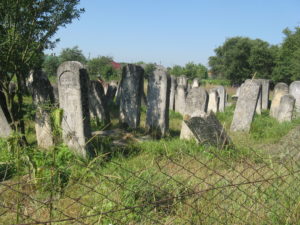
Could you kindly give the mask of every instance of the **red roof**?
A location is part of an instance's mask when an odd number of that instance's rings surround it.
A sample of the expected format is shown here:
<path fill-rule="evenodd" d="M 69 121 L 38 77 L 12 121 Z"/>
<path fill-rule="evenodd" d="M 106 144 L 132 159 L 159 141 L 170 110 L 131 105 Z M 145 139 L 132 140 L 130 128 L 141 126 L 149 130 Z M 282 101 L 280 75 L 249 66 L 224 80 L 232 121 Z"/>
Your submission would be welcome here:
<path fill-rule="evenodd" d="M 121 69 L 121 64 L 117 63 L 113 61 L 114 62 L 111 62 L 112 65 L 114 69 Z"/>

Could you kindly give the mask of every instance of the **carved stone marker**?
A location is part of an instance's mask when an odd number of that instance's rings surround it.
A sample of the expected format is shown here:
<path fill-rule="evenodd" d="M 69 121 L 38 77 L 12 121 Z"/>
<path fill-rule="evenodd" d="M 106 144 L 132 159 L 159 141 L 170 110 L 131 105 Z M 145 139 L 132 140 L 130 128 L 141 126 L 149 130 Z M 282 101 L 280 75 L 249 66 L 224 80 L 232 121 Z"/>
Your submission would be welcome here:
<path fill-rule="evenodd" d="M 262 81 L 257 79 L 248 79 L 244 82 L 247 83 L 256 82 L 257 84 L 261 86 L 260 90 L 259 91 L 259 95 L 256 107 L 256 113 L 259 115 L 261 115 L 262 110 Z"/>
<path fill-rule="evenodd" d="M 181 113 L 183 115 L 185 111 L 186 97 L 185 87 L 181 85 L 178 85 L 176 90 L 175 101 L 175 111 Z"/>
<path fill-rule="evenodd" d="M 193 79 L 192 86 L 192 88 L 197 87 L 201 86 L 200 85 L 199 79 L 198 78 L 194 78 L 196 79 Z"/>
<path fill-rule="evenodd" d="M 95 119 L 99 122 L 101 121 L 105 123 L 103 124 L 108 124 L 110 121 L 110 117 L 107 105 L 107 99 L 105 95 L 104 96 L 104 91 L 103 87 L 99 81 L 98 81 L 92 80 L 94 81 L 90 81 L 89 96 L 89 106 L 90 114 L 91 118 Z"/>
<path fill-rule="evenodd" d="M 295 99 L 292 95 L 288 94 L 287 95 L 283 95 L 281 98 L 279 108 L 276 119 L 280 122 L 291 121 L 292 119 L 294 108 L 295 103 Z"/>
<path fill-rule="evenodd" d="M 116 81 L 111 81 L 108 85 L 106 95 L 105 95 L 106 97 L 107 105 L 111 104 L 113 101 L 116 95 L 116 94 L 118 87 L 118 82 Z"/>
<path fill-rule="evenodd" d="M 63 138 L 64 142 L 79 155 L 86 157 L 89 152 L 89 147 L 87 141 L 91 138 L 90 119 L 88 95 L 89 91 L 89 78 L 87 73 L 82 64 L 78 62 L 74 61 L 67 61 L 60 65 L 57 72 L 58 76 L 58 80 L 59 100 L 60 106 L 63 110 L 62 128 Z"/>
<path fill-rule="evenodd" d="M 42 148 L 48 148 L 54 145 L 53 131 L 51 125 L 51 115 L 50 117 L 51 110 L 51 106 L 54 104 L 55 100 L 52 86 L 47 76 L 40 70 L 38 71 L 34 71 L 32 77 L 33 75 L 33 80 L 31 84 L 31 90 L 34 103 L 36 107 L 35 124 L 36 135 L 37 141 L 38 146 Z"/>
<path fill-rule="evenodd" d="M 213 89 L 214 90 L 210 90 L 209 95 L 208 101 L 207 112 L 213 111 L 211 112 L 217 113 L 219 108 L 219 98 L 217 90 Z"/>
<path fill-rule="evenodd" d="M 149 75 L 148 82 L 148 91 L 147 95 L 148 103 L 147 109 L 146 126 L 147 130 L 158 137 L 165 136 L 168 130 L 169 126 L 169 106 L 170 84 L 170 78 L 165 68 L 161 67 L 156 67 L 153 73 Z"/>
<path fill-rule="evenodd" d="M 140 123 L 140 115 L 141 99 L 143 90 L 144 74 L 144 70 L 142 67 L 135 65 L 129 64 L 123 67 L 122 75 L 122 79 L 120 85 L 120 122 L 123 126 L 133 128 L 137 128 Z"/>
<path fill-rule="evenodd" d="M 214 113 L 211 112 L 211 113 L 197 117 L 193 117 L 189 119 L 183 121 L 182 126 L 181 132 L 180 139 L 194 139 L 200 144 L 212 145 L 218 147 L 218 148 L 222 148 L 226 145 L 231 144 L 231 141 L 229 137 L 226 133 L 225 130 L 216 117 Z"/>
<path fill-rule="evenodd" d="M 299 117 L 300 113 L 300 81 L 295 81 L 291 83 L 289 88 L 289 92 L 295 99 L 295 112 L 297 117 Z"/>
<path fill-rule="evenodd" d="M 262 86 L 262 110 L 267 110 L 269 106 L 269 95 L 270 89 L 269 91 L 270 87 L 270 80 L 264 79 L 257 79 L 261 82 Z"/>
<path fill-rule="evenodd" d="M 218 86 L 214 89 L 217 91 L 219 100 L 219 105 L 218 109 L 220 112 L 224 112 L 226 104 L 227 104 L 227 96 L 226 89 L 222 86 Z"/>
<path fill-rule="evenodd" d="M 12 131 L 10 126 L 7 120 L 7 118 L 6 118 L 1 106 L 0 107 L 0 136 L 1 138 L 5 138 L 9 136 L 10 135 Z"/>
<path fill-rule="evenodd" d="M 261 85 L 256 82 L 248 82 L 250 83 L 246 83 L 241 87 L 239 95 L 234 113 L 233 120 L 231 126 L 231 130 L 234 131 L 240 131 L 249 132 L 256 108 L 257 102 L 259 97 L 259 93 L 261 88 Z"/>
<path fill-rule="evenodd" d="M 186 101 L 184 113 L 181 114 L 186 115 L 187 115 L 192 117 L 201 115 L 202 113 L 207 111 L 208 97 L 208 95 L 205 89 L 201 87 L 196 87 L 191 89 L 187 96 Z"/>
<path fill-rule="evenodd" d="M 176 78 L 174 76 L 170 76 L 170 82 L 171 84 L 170 89 L 170 93 L 169 108 L 171 110 L 175 110 L 175 96 L 176 92 L 177 82 Z"/>
<path fill-rule="evenodd" d="M 188 84 L 188 80 L 186 76 L 182 75 L 178 77 L 177 80 L 177 85 L 180 86 L 180 85 L 184 87 L 185 90 L 187 90 Z"/>
<path fill-rule="evenodd" d="M 270 116 L 276 118 L 277 118 L 277 114 L 279 109 L 281 97 L 289 93 L 289 88 L 287 84 L 283 83 L 277 83 L 274 88 L 274 92 L 272 101 L 270 111 Z"/>

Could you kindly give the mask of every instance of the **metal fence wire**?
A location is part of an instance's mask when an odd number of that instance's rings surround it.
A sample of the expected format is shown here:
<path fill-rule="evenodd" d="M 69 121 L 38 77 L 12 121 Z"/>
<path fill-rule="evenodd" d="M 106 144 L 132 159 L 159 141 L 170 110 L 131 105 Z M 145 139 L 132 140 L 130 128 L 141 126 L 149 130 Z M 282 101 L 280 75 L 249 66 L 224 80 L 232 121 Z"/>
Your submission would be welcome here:
<path fill-rule="evenodd" d="M 214 148 L 199 146 L 192 142 L 177 140 L 175 150 L 170 150 L 167 141 L 152 141 L 144 142 L 150 150 L 140 150 L 138 145 L 133 144 L 128 147 L 113 147 L 110 140 L 101 139 L 95 144 L 101 146 L 101 150 L 91 159 L 86 160 L 69 154 L 64 146 L 55 147 L 52 151 L 45 152 L 38 155 L 28 153 L 30 149 L 17 150 L 17 160 L 2 164 L 0 173 L 3 178 L 0 184 L 0 218 L 1 224 L 300 224 L 300 169 L 298 158 L 300 147 L 291 145 L 287 154 L 281 155 L 277 154 L 272 156 L 262 151 L 246 148 L 249 150 L 228 149 L 218 150 Z M 9 178 L 12 169 L 15 175 Z"/>

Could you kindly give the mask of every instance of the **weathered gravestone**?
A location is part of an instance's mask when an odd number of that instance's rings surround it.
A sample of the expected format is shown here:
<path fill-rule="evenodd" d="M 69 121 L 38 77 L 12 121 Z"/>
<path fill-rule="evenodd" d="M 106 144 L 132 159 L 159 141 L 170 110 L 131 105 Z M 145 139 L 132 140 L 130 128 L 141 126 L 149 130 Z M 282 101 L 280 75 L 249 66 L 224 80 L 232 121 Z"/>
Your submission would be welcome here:
<path fill-rule="evenodd" d="M 217 86 L 215 89 L 217 92 L 219 100 L 219 104 L 218 111 L 223 112 L 224 112 L 226 104 L 227 104 L 227 96 L 226 89 L 222 86 Z"/>
<path fill-rule="evenodd" d="M 191 84 L 189 83 L 188 83 L 186 91 L 188 93 L 192 88 Z"/>
<path fill-rule="evenodd" d="M 280 104 L 281 97 L 289 93 L 289 88 L 287 84 L 283 83 L 277 83 L 274 88 L 274 92 L 272 101 L 270 111 L 270 116 L 276 118 L 277 116 Z"/>
<path fill-rule="evenodd" d="M 33 72 L 33 80 L 31 84 L 31 91 L 34 103 L 36 107 L 35 122 L 35 126 L 37 142 L 38 146 L 42 148 L 48 148 L 54 145 L 53 131 L 51 125 L 51 108 L 54 104 L 55 100 L 52 86 L 46 74 L 41 71 L 42 70 L 38 70 Z"/>
<path fill-rule="evenodd" d="M 194 78 L 191 86 L 192 88 L 197 87 L 201 86 L 200 85 L 199 79 L 197 78 L 195 78 L 195 80 Z"/>
<path fill-rule="evenodd" d="M 213 89 L 209 91 L 209 96 L 208 101 L 207 112 L 213 111 L 211 112 L 217 113 L 219 108 L 219 98 L 217 90 Z"/>
<path fill-rule="evenodd" d="M 62 128 L 63 138 L 65 143 L 78 154 L 84 157 L 88 156 L 89 150 L 89 146 L 87 142 L 91 137 L 90 121 L 89 104 L 89 77 L 86 71 L 81 63 L 74 61 L 67 61 L 60 65 L 57 72 L 58 78 L 59 100 L 60 106 L 63 110 Z"/>
<path fill-rule="evenodd" d="M 292 95 L 288 94 L 287 95 L 283 95 L 280 100 L 280 103 L 277 115 L 276 114 L 276 118 L 279 122 L 283 122 L 287 121 L 290 122 L 292 119 L 294 108 L 295 103 L 295 99 Z"/>
<path fill-rule="evenodd" d="M 256 82 L 248 82 L 250 83 L 246 83 L 241 87 L 239 95 L 234 113 L 233 120 L 231 126 L 231 130 L 234 131 L 240 131 L 249 132 L 256 108 L 257 102 L 259 97 L 259 93 L 261 88 L 261 85 Z"/>
<path fill-rule="evenodd" d="M 258 84 L 259 86 L 260 84 L 259 96 L 257 102 L 256 109 L 256 113 L 259 115 L 261 115 L 262 109 L 262 82 L 260 80 L 256 79 L 247 79 L 245 82 L 245 83 L 254 82 Z"/>
<path fill-rule="evenodd" d="M 203 144 L 215 146 L 219 148 L 223 148 L 226 145 L 231 144 L 231 141 L 229 137 L 226 133 L 225 130 L 216 117 L 214 113 L 210 112 L 209 114 L 202 114 L 202 116 L 197 117 L 193 117 L 183 121 L 182 126 L 180 137 L 180 139 L 195 139 L 199 144 Z"/>
<path fill-rule="evenodd" d="M 58 85 L 56 84 L 52 84 L 53 93 L 54 97 L 55 104 L 59 104 L 59 100 Z"/>
<path fill-rule="evenodd" d="M 186 101 L 186 96 L 185 87 L 181 85 L 178 85 L 176 89 L 175 102 L 175 111 L 180 113 L 183 114 L 184 114 Z"/>
<path fill-rule="evenodd" d="M 107 100 L 104 94 L 104 90 L 103 87 L 99 81 L 98 81 L 92 80 L 94 81 L 90 81 L 89 94 L 89 105 L 90 117 L 97 120 L 98 122 L 101 121 L 105 123 L 103 124 L 107 124 L 110 123 L 110 117 L 107 105 Z"/>
<path fill-rule="evenodd" d="M 183 86 L 186 91 L 188 87 L 188 80 L 186 76 L 182 75 L 178 77 L 177 80 L 177 85 L 179 86 Z"/>
<path fill-rule="evenodd" d="M 123 67 L 122 75 L 122 79 L 120 85 L 120 123 L 126 127 L 135 128 L 139 127 L 140 121 L 140 114 L 141 100 L 143 89 L 144 75 L 144 71 L 142 67 L 135 65 L 129 64 Z"/>
<path fill-rule="evenodd" d="M 257 79 L 261 82 L 262 88 L 262 110 L 267 110 L 269 106 L 269 100 L 270 84 L 270 80 L 264 79 Z"/>
<path fill-rule="evenodd" d="M 181 114 L 186 115 L 193 117 L 194 116 L 198 116 L 202 114 L 207 111 L 208 97 L 208 95 L 205 89 L 201 87 L 194 87 L 196 88 L 192 88 L 190 92 L 188 94 L 186 99 L 185 108 L 184 112 Z"/>
<path fill-rule="evenodd" d="M 170 76 L 170 84 L 171 82 L 170 86 L 171 84 L 170 89 L 170 93 L 169 108 L 171 110 L 175 110 L 175 96 L 176 92 L 177 82 L 176 78 L 174 76 Z"/>
<path fill-rule="evenodd" d="M 297 117 L 300 115 L 300 81 L 295 81 L 290 84 L 289 91 L 290 95 L 292 95 L 295 99 L 295 113 Z"/>
<path fill-rule="evenodd" d="M 10 135 L 12 131 L 10 126 L 4 113 L 1 106 L 0 107 L 0 136 L 1 138 L 5 138 L 9 136 Z"/>
<path fill-rule="evenodd" d="M 169 106 L 170 84 L 170 77 L 167 73 L 166 69 L 162 67 L 156 67 L 153 73 L 149 75 L 148 82 L 148 90 L 147 95 L 148 103 L 147 108 L 146 125 L 146 129 L 157 136 L 165 136 L 168 130 L 169 126 Z"/>

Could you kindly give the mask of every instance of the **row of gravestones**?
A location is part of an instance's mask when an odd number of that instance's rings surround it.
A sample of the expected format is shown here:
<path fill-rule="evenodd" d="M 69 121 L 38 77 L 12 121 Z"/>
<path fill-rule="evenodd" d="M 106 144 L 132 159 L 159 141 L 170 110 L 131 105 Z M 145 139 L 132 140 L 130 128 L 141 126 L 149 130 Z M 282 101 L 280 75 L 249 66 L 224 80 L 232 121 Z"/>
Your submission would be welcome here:
<path fill-rule="evenodd" d="M 237 91 L 236 97 L 238 97 L 231 127 L 231 131 L 242 131 L 249 132 L 253 118 L 255 113 L 260 114 L 262 110 L 268 109 L 270 104 L 270 112 L 270 116 L 276 119 L 280 122 L 291 121 L 294 115 L 295 117 L 300 111 L 300 81 L 295 81 L 288 86 L 287 84 L 283 83 L 277 83 L 274 88 L 274 92 L 272 101 L 269 105 L 269 93 L 270 81 L 263 79 L 254 79 L 250 80 L 246 80 Z"/>

